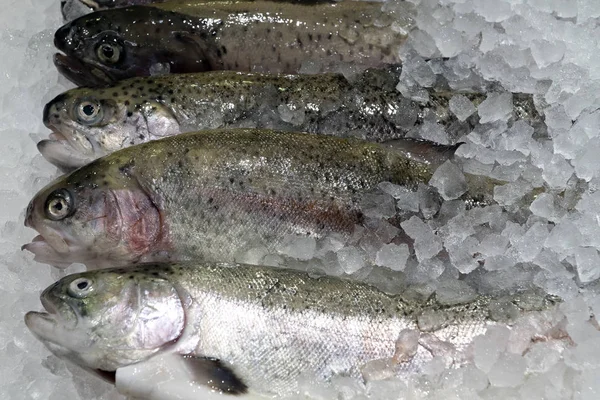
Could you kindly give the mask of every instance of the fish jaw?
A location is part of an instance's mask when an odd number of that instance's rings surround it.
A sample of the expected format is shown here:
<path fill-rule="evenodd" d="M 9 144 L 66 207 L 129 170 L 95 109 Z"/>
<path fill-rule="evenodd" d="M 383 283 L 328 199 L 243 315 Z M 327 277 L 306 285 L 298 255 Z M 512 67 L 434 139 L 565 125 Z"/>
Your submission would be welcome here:
<path fill-rule="evenodd" d="M 59 53 L 56 53 L 53 58 L 54 64 L 58 71 L 69 80 L 78 86 L 99 87 L 105 87 L 116 81 L 105 72 L 91 64 L 74 57 Z"/>
<path fill-rule="evenodd" d="M 66 139 L 48 139 L 40 141 L 37 145 L 38 150 L 47 161 L 65 172 L 71 171 L 87 164 L 97 158 L 91 155 L 83 154 L 75 149 L 69 143 Z"/>

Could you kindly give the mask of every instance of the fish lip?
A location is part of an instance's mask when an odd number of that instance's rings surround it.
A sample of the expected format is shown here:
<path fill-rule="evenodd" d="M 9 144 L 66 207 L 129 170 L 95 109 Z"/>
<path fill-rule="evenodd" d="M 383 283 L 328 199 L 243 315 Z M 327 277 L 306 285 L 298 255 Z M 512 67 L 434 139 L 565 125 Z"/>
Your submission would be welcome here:
<path fill-rule="evenodd" d="M 53 57 L 54 64 L 58 71 L 69 80 L 79 86 L 98 87 L 106 87 L 115 81 L 115 79 L 111 78 L 108 74 L 95 66 L 91 63 L 87 62 L 75 57 L 60 53 L 55 53 Z"/>
<path fill-rule="evenodd" d="M 47 161 L 57 167 L 62 171 L 66 173 L 73 171 L 92 161 L 94 157 L 83 155 L 71 146 L 67 140 L 43 140 L 37 143 L 38 150 Z M 58 150 L 55 146 L 59 146 Z"/>
<path fill-rule="evenodd" d="M 56 314 L 52 314 L 45 312 L 30 311 L 25 314 L 24 321 L 27 327 L 40 341 L 52 343 L 56 345 L 60 345 L 51 333 L 57 325 L 57 321 Z"/>
<path fill-rule="evenodd" d="M 60 251 L 53 247 L 41 234 L 34 237 L 30 243 L 27 243 L 21 246 L 21 251 L 25 250 L 34 254 L 34 260 L 38 262 L 52 265 L 61 268 L 66 268 L 71 265 L 74 261 L 69 261 L 69 257 L 67 257 L 71 252 L 71 246 L 66 239 L 61 237 L 65 247 L 64 251 Z"/>

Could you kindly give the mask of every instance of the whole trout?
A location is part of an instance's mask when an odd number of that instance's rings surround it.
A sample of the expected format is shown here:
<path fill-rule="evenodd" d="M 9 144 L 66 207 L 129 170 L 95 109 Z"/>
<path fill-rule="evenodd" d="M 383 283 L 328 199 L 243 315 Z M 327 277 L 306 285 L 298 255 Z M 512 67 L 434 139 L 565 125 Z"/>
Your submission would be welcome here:
<path fill-rule="evenodd" d="M 449 109 L 449 102 L 456 92 L 429 90 L 429 101 L 421 103 L 404 98 L 396 89 L 401 69 L 394 67 L 387 69 L 367 70 L 350 81 L 338 74 L 300 75 L 279 75 L 222 71 L 188 74 L 180 74 L 128 79 L 105 88 L 78 88 L 62 93 L 45 106 L 43 116 L 44 124 L 53 131 L 49 140 L 40 141 L 38 148 L 45 158 L 64 170 L 80 167 L 97 158 L 125 147 L 185 132 L 206 129 L 248 127 L 315 133 L 346 137 L 359 137 L 370 141 L 381 142 L 406 136 L 418 137 L 424 123 L 442 126 L 454 142 L 471 132 L 478 123 L 477 113 L 461 122 Z M 533 104 L 532 96 L 514 94 L 515 110 L 523 109 L 514 119 L 520 118 L 534 126 L 544 123 Z M 477 93 L 465 93 L 476 106 L 485 100 L 485 95 Z"/>
<path fill-rule="evenodd" d="M 55 353 L 94 371 L 115 372 L 118 380 L 120 368 L 137 363 L 142 370 L 144 361 L 166 354 L 179 355 L 180 363 L 187 364 L 192 384 L 200 382 L 227 393 L 251 392 L 269 395 L 288 395 L 297 391 L 300 377 L 323 383 L 336 375 L 348 376 L 360 382 L 385 376 L 404 376 L 421 372 L 423 366 L 435 356 L 442 357 L 448 366 L 458 367 L 471 361 L 473 340 L 492 325 L 515 326 L 509 333 L 512 351 L 525 352 L 533 339 L 557 339 L 561 336 L 555 328 L 563 317 L 552 306 L 560 300 L 534 292 L 528 292 L 496 298 L 479 295 L 462 304 L 443 304 L 433 297 L 423 302 L 388 295 L 368 285 L 332 277 L 311 278 L 305 273 L 284 269 L 242 265 L 191 263 L 176 265 L 146 265 L 135 268 L 99 270 L 67 276 L 45 290 L 40 297 L 47 312 L 28 312 L 25 318 L 27 327 Z M 187 376 L 169 375 L 171 380 L 185 380 Z"/>
<path fill-rule="evenodd" d="M 368 67 L 399 63 L 398 48 L 406 39 L 407 31 L 400 28 L 403 24 L 408 31 L 413 22 L 407 12 L 402 22 L 382 10 L 382 3 L 357 1 L 308 5 L 284 2 L 256 1 L 206 1 L 200 2 L 170 1 L 146 6 L 134 6 L 98 12 L 81 17 L 60 28 L 55 35 L 54 45 L 64 54 L 55 55 L 55 63 L 61 72 L 76 84 L 98 86 L 130 77 L 154 75 L 161 73 L 179 73 L 224 70 L 288 73 L 297 73 L 304 62 L 319 62 L 325 66 L 346 63 Z"/>
<path fill-rule="evenodd" d="M 79 261 L 90 266 L 103 263 L 124 264 L 143 261 L 201 259 L 224 261 L 233 260 L 236 253 L 256 247 L 265 247 L 271 252 L 290 235 L 319 237 L 330 232 L 350 235 L 363 218 L 360 205 L 365 195 L 375 190 L 380 182 L 387 181 L 416 190 L 418 183 L 427 183 L 438 165 L 452 157 L 454 148 L 407 140 L 385 146 L 356 139 L 345 139 L 329 136 L 250 129 L 224 129 L 183 134 L 126 148 L 99 159 L 55 181 L 39 192 L 29 204 L 25 224 L 42 234 L 24 248 L 35 253 L 37 260 L 63 266 Z M 495 181 L 467 176 L 468 191 L 463 198 L 484 200 L 491 198 Z"/>

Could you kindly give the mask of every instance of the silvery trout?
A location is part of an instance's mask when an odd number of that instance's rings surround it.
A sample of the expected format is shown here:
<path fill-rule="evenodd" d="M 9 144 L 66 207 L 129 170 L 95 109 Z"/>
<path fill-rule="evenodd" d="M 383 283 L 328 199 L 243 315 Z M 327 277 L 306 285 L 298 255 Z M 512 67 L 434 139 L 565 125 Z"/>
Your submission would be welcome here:
<path fill-rule="evenodd" d="M 35 253 L 37 260 L 63 266 L 79 261 L 89 266 L 97 264 L 125 264 L 144 261 L 202 259 L 228 262 L 251 248 L 261 247 L 273 251 L 291 236 L 321 237 L 327 233 L 336 232 L 348 237 L 363 220 L 361 202 L 365 195 L 373 192 L 383 180 L 415 190 L 419 183 L 427 183 L 437 167 L 452 157 L 456 147 L 442 146 L 411 140 L 399 140 L 387 145 L 321 135 L 249 129 L 223 129 L 187 133 L 126 148 L 99 159 L 53 182 L 39 192 L 29 204 L 25 223 L 41 234 L 24 248 Z M 461 197 L 467 201 L 488 202 L 498 182 L 484 177 L 465 175 L 467 192 Z"/>
<path fill-rule="evenodd" d="M 435 356 L 442 357 L 448 367 L 458 367 L 471 361 L 473 340 L 493 325 L 511 327 L 508 332 L 511 351 L 523 353 L 536 340 L 560 339 L 567 334 L 556 329 L 563 318 L 553 305 L 560 299 L 534 292 L 527 292 L 496 298 L 478 295 L 461 304 L 444 304 L 434 298 L 418 301 L 388 295 L 368 285 L 332 277 L 311 278 L 305 273 L 284 269 L 242 265 L 192 263 L 176 265 L 141 265 L 135 268 L 99 270 L 67 276 L 45 290 L 40 297 L 46 312 L 28 312 L 25 318 L 27 326 L 54 354 L 75 362 L 89 370 L 119 378 L 121 368 L 143 364 L 165 354 L 175 356 L 187 367 L 181 372 L 171 374 L 167 379 L 184 381 L 192 392 L 195 385 L 204 384 L 223 392 L 233 394 L 289 395 L 297 391 L 300 378 L 307 378 L 317 383 L 326 381 L 336 375 L 348 376 L 360 382 L 417 373 Z M 161 398 L 152 393 L 161 380 L 149 379 L 143 398 Z"/>

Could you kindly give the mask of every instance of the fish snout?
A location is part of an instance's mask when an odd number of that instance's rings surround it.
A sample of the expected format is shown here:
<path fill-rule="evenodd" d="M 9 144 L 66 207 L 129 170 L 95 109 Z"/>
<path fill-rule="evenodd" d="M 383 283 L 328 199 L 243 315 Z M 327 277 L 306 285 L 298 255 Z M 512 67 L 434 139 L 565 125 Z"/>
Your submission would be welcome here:
<path fill-rule="evenodd" d="M 54 43 L 55 47 L 64 52 L 68 53 L 73 50 L 77 47 L 77 42 L 78 41 L 74 40 L 75 34 L 75 27 L 70 23 L 68 23 L 59 28 L 55 33 L 54 38 Z"/>
<path fill-rule="evenodd" d="M 46 127 L 50 128 L 54 125 L 58 124 L 60 121 L 59 109 L 64 108 L 66 104 L 67 97 L 64 93 L 57 96 L 52 100 L 45 105 L 43 111 L 43 117 L 42 115 L 43 122 Z"/>
<path fill-rule="evenodd" d="M 24 223 L 25 226 L 31 228 L 35 229 L 34 226 L 33 218 L 34 208 L 34 202 L 35 201 L 31 200 L 28 205 L 26 211 Z"/>

